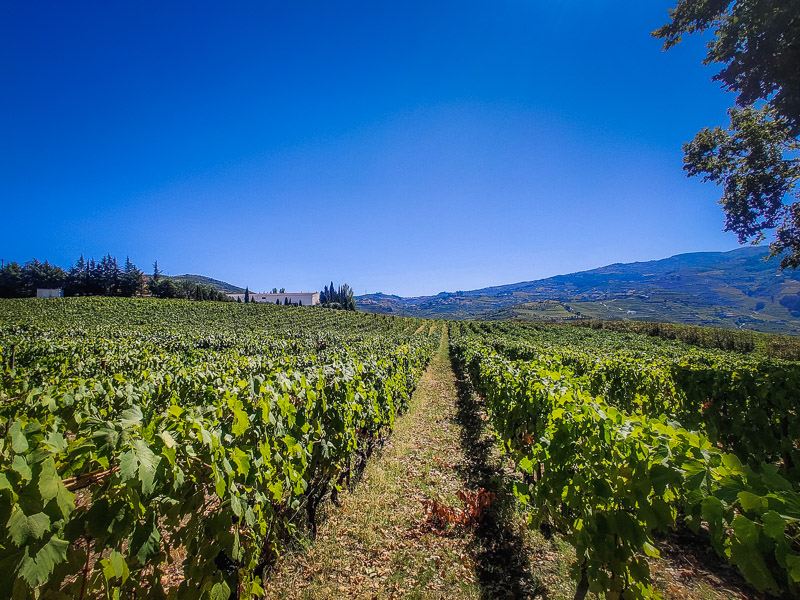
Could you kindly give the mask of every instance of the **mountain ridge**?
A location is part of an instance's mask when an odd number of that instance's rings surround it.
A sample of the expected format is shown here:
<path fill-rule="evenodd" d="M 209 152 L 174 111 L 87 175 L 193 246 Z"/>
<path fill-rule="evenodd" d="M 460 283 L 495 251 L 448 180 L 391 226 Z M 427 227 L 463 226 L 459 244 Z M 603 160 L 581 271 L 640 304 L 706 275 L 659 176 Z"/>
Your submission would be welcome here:
<path fill-rule="evenodd" d="M 381 294 L 370 294 L 357 297 L 360 310 L 414 316 L 491 320 L 505 318 L 528 320 L 569 320 L 584 318 L 647 320 L 748 329 L 777 333 L 800 334 L 800 272 L 780 271 L 778 260 L 765 260 L 769 253 L 768 248 L 744 247 L 725 252 L 690 252 L 656 260 L 613 264 L 573 273 L 467 291 L 441 292 L 435 295 L 406 298 Z"/>

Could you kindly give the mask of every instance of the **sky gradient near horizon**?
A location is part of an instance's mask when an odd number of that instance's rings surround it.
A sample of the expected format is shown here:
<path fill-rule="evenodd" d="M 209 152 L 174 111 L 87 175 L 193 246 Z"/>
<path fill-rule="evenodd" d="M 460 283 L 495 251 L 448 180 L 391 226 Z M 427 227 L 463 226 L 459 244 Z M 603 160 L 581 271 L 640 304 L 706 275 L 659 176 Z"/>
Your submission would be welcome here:
<path fill-rule="evenodd" d="M 212 2 L 52 3 L 11 1 L 0 8 L 0 70 L 4 91 L 0 96 L 0 194 L 2 210 L 0 258 L 22 262 L 34 257 L 67 267 L 80 256 L 127 255 L 147 273 L 156 259 L 168 274 L 197 273 L 256 289 L 317 290 L 330 280 L 350 283 L 357 294 L 377 292 L 411 296 L 513 283 L 620 262 L 652 260 L 684 252 L 734 249 L 737 238 L 724 232 L 719 189 L 683 175 L 681 146 L 702 127 L 724 124 L 733 98 L 710 80 L 716 70 L 702 66 L 703 40 L 690 38 L 667 53 L 649 33 L 664 23 L 675 0 L 435 2 L 238 2 L 224 7 Z"/>

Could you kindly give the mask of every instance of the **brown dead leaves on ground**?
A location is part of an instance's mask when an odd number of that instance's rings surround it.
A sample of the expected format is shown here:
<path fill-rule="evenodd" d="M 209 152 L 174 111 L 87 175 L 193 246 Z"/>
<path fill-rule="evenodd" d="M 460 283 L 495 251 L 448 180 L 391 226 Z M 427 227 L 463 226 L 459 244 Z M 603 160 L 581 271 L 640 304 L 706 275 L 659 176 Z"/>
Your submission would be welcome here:
<path fill-rule="evenodd" d="M 431 525 L 435 530 L 444 528 L 450 525 L 460 525 L 466 527 L 476 527 L 481 521 L 485 515 L 487 510 L 496 497 L 496 493 L 482 489 L 475 491 L 467 491 L 459 490 L 456 494 L 465 506 L 461 508 L 448 505 L 436 499 L 421 501 L 425 511 L 425 523 Z"/>

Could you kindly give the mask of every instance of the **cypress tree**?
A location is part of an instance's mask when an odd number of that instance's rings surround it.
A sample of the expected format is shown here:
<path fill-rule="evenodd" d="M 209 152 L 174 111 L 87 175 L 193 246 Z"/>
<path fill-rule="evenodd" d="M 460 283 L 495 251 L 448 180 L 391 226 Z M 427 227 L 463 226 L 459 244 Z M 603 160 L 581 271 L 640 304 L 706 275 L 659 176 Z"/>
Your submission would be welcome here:
<path fill-rule="evenodd" d="M 79 296 L 86 295 L 87 291 L 86 289 L 87 279 L 86 262 L 83 255 L 81 255 L 78 261 L 69 269 L 65 294 L 73 296 Z"/>

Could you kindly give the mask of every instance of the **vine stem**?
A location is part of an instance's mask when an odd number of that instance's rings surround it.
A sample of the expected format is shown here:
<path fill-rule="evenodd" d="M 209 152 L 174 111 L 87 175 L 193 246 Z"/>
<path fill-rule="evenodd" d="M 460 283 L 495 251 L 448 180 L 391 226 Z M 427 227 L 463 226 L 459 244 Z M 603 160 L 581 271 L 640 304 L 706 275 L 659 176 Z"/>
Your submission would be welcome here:
<path fill-rule="evenodd" d="M 86 559 L 85 564 L 83 570 L 83 577 L 80 595 L 78 600 L 83 600 L 85 595 L 88 577 L 90 571 L 89 567 L 91 551 L 90 539 L 87 535 L 85 538 L 86 546 Z"/>
<path fill-rule="evenodd" d="M 581 565 L 581 578 L 578 583 L 575 594 L 574 600 L 584 600 L 588 592 L 589 588 L 588 576 L 587 571 L 587 560 L 585 556 Z"/>
<path fill-rule="evenodd" d="M 102 470 L 89 473 L 70 478 L 64 479 L 63 482 L 66 488 L 70 491 L 75 491 L 90 486 L 103 480 L 104 478 L 117 471 L 119 467 L 114 467 L 107 470 Z"/>

